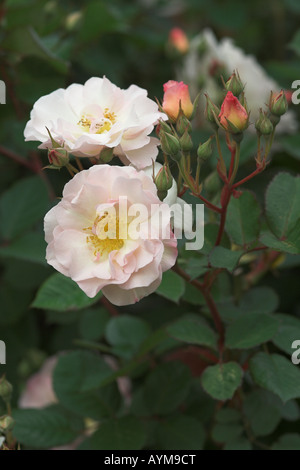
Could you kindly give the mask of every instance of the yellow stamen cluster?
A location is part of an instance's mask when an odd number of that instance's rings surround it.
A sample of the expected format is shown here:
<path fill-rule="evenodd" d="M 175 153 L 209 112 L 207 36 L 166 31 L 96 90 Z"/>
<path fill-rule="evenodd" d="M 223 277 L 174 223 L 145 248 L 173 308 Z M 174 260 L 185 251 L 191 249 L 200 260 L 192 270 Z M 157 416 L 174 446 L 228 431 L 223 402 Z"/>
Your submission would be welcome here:
<path fill-rule="evenodd" d="M 101 261 L 105 260 L 111 251 L 118 250 L 122 248 L 124 244 L 124 240 L 119 237 L 119 225 L 120 225 L 118 217 L 113 218 L 113 216 L 107 212 L 105 212 L 104 215 L 96 217 L 94 222 L 93 227 L 87 227 L 82 229 L 90 233 L 86 238 L 86 242 L 91 245 L 94 250 L 93 253 L 96 259 Z M 113 226 L 113 231 L 112 229 L 110 234 L 109 232 L 110 227 Z M 99 239 L 99 235 L 101 235 Z"/>
<path fill-rule="evenodd" d="M 115 124 L 117 117 L 114 112 L 110 112 L 108 108 L 104 108 L 103 118 L 99 118 L 99 122 L 94 123 L 98 119 L 96 117 L 83 115 L 77 124 L 86 132 L 90 132 L 93 124 L 93 130 L 97 134 L 101 134 L 110 130 L 113 124 Z"/>

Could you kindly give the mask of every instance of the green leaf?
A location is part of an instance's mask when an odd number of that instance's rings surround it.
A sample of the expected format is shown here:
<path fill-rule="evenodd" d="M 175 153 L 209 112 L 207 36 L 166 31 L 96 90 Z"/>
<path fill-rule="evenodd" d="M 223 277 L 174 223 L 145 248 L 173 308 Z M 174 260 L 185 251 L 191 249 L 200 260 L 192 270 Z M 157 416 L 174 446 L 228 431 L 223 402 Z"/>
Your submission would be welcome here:
<path fill-rule="evenodd" d="M 191 374 L 189 369 L 181 363 L 177 362 L 168 362 L 157 366 L 148 376 L 145 382 L 144 393 L 144 398 L 146 406 L 155 414 L 165 415 L 175 410 L 185 399 L 189 391 L 191 384 Z"/>
<path fill-rule="evenodd" d="M 239 422 L 241 417 L 240 413 L 236 410 L 232 408 L 223 408 L 219 410 L 218 410 L 215 417 L 216 422 L 222 424 L 234 423 Z"/>
<path fill-rule="evenodd" d="M 139 450 L 143 448 L 146 438 L 144 428 L 139 419 L 133 416 L 124 416 L 118 419 L 114 418 L 102 422 L 98 430 L 90 437 L 83 442 L 78 448 L 80 450 L 116 450 L 120 451 L 125 450 Z M 108 457 L 103 460 L 105 462 Z"/>
<path fill-rule="evenodd" d="M 203 373 L 201 378 L 201 382 L 204 389 L 207 393 L 217 400 L 225 401 L 232 398 L 235 392 L 240 385 L 242 380 L 243 372 L 241 368 L 238 363 L 232 362 L 227 362 L 229 363 L 219 364 L 212 366 L 207 367 Z"/>
<path fill-rule="evenodd" d="M 288 433 L 290 434 L 285 434 L 283 435 L 273 444 L 272 449 L 275 450 L 300 450 L 300 435 L 295 433 Z"/>
<path fill-rule="evenodd" d="M 279 173 L 273 180 L 269 186 L 266 195 L 266 215 L 269 226 L 272 231 L 279 239 L 288 238 L 289 233 L 291 232 L 300 218 L 299 206 L 300 194 L 300 177 L 295 177 L 287 173 Z"/>
<path fill-rule="evenodd" d="M 196 318 L 191 318 L 186 316 L 172 324 L 167 327 L 167 333 L 174 338 L 184 342 L 192 344 L 196 344 L 206 346 L 216 349 L 217 345 L 217 340 L 215 332 L 200 319 Z"/>
<path fill-rule="evenodd" d="M 241 424 L 234 423 L 222 424 L 219 423 L 215 424 L 212 430 L 212 439 L 217 442 L 221 443 L 225 443 L 233 441 L 237 439 L 243 432 L 243 428 Z"/>
<path fill-rule="evenodd" d="M 255 436 L 265 436 L 271 434 L 278 426 L 281 420 L 281 411 L 276 402 L 271 398 L 275 395 L 263 390 L 254 390 L 246 396 L 243 405 L 244 412 Z"/>
<path fill-rule="evenodd" d="M 246 292 L 241 299 L 239 304 L 237 306 L 231 299 L 222 302 L 218 302 L 218 308 L 222 317 L 226 322 L 230 323 L 239 319 L 241 315 L 250 314 L 264 314 L 273 312 L 277 309 L 279 302 L 278 296 L 273 289 L 263 286 L 261 287 L 253 288 Z"/>
<path fill-rule="evenodd" d="M 279 323 L 275 316 L 267 315 L 269 314 L 251 313 L 242 315 L 226 329 L 226 347 L 233 349 L 248 349 L 259 345 L 269 340 L 274 337 L 278 330 Z"/>
<path fill-rule="evenodd" d="M 62 311 L 80 309 L 87 307 L 97 302 L 101 296 L 101 291 L 95 298 L 89 298 L 78 286 L 73 280 L 59 273 L 55 273 L 48 278 L 42 285 L 38 291 L 33 303 L 32 306 L 36 308 L 47 309 L 58 311 Z"/>
<path fill-rule="evenodd" d="M 270 248 L 277 251 L 280 251 L 292 254 L 300 254 L 300 241 L 299 237 L 297 233 L 300 227 L 299 220 L 294 228 L 292 232 L 290 232 L 288 236 L 289 238 L 284 240 L 280 240 L 272 233 L 268 231 L 263 232 L 260 236 L 261 243 Z"/>
<path fill-rule="evenodd" d="M 105 328 L 110 318 L 109 314 L 105 308 L 99 308 L 97 309 L 87 309 L 80 313 L 79 330 L 82 337 L 91 341 L 99 339 L 103 336 L 105 332 Z"/>
<path fill-rule="evenodd" d="M 192 417 L 183 415 L 169 416 L 163 421 L 160 424 L 158 428 L 158 438 L 159 448 L 163 450 L 202 450 L 205 438 L 205 434 L 203 426 L 198 420 Z"/>
<path fill-rule="evenodd" d="M 235 440 L 227 443 L 224 447 L 223 450 L 252 450 L 252 447 L 250 442 L 244 438 L 239 438 Z"/>
<path fill-rule="evenodd" d="M 289 315 L 281 314 L 276 314 L 276 317 L 279 321 L 279 326 L 278 333 L 273 337 L 272 341 L 277 347 L 285 352 L 290 355 L 293 353 L 292 344 L 295 340 L 300 340 L 300 319 Z"/>
<path fill-rule="evenodd" d="M 182 298 L 182 300 L 183 300 L 193 305 L 205 305 L 205 300 L 201 291 L 199 291 L 196 287 L 189 283 L 186 283 L 185 290 L 185 292 Z"/>
<path fill-rule="evenodd" d="M 106 340 L 113 346 L 115 351 L 123 357 L 129 358 L 136 354 L 140 346 L 151 333 L 151 330 L 148 324 L 143 320 L 133 316 L 124 315 L 112 318 L 108 323 L 106 329 Z"/>
<path fill-rule="evenodd" d="M 184 269 L 188 275 L 189 275 L 192 280 L 203 275 L 204 274 L 208 271 L 207 262 L 207 258 L 202 256 L 203 257 L 195 256 L 197 257 L 189 258 L 187 264 L 184 268 Z"/>
<path fill-rule="evenodd" d="M 13 415 L 15 422 L 13 430 L 14 437 L 23 445 L 34 448 L 45 449 L 72 443 L 84 429 L 84 425 L 82 419 L 67 412 L 57 405 L 55 405 L 48 408 L 39 410 L 34 409 L 14 410 Z"/>
<path fill-rule="evenodd" d="M 37 176 L 33 176 L 22 180 L 18 182 L 3 194 L 0 199 L 0 233 L 4 238 L 9 240 L 21 234 L 26 230 L 30 228 L 38 221 L 44 217 L 48 207 L 48 196 L 46 187 L 43 181 Z"/>
<path fill-rule="evenodd" d="M 260 352 L 253 357 L 250 361 L 250 371 L 254 381 L 261 387 L 266 389 L 274 393 L 280 397 L 283 402 L 285 402 L 291 399 L 300 397 L 300 372 L 297 366 L 293 365 L 292 362 L 285 357 L 277 354 L 270 355 L 263 352 Z"/>
<path fill-rule="evenodd" d="M 0 256 L 13 258 L 33 262 L 39 263 L 45 265 L 47 264 L 45 259 L 46 249 L 46 243 L 42 234 L 35 232 L 30 232 L 25 234 L 19 238 L 14 240 L 8 245 L 0 247 Z"/>
<path fill-rule="evenodd" d="M 183 279 L 173 271 L 169 270 L 164 273 L 163 276 L 162 281 L 160 285 L 156 291 L 156 293 L 174 302 L 178 303 L 179 299 L 181 298 L 185 291 L 185 283 Z"/>
<path fill-rule="evenodd" d="M 57 397 L 62 405 L 69 410 L 86 417 L 97 419 L 114 415 L 120 404 L 120 397 L 116 383 L 102 386 L 106 379 L 113 373 L 109 366 L 100 357 L 88 352 L 75 351 L 67 354 L 60 357 L 53 375 L 53 386 Z"/>
<path fill-rule="evenodd" d="M 209 259 L 212 266 L 216 268 L 224 268 L 231 272 L 235 269 L 238 264 L 239 260 L 243 253 L 242 251 L 233 251 L 229 249 L 220 246 L 216 246 L 213 250 L 210 255 Z"/>
<path fill-rule="evenodd" d="M 225 228 L 234 243 L 246 247 L 258 238 L 260 227 L 260 214 L 261 212 L 260 207 L 254 195 L 248 191 L 244 191 L 239 198 L 234 198 L 232 197 L 228 206 Z"/>

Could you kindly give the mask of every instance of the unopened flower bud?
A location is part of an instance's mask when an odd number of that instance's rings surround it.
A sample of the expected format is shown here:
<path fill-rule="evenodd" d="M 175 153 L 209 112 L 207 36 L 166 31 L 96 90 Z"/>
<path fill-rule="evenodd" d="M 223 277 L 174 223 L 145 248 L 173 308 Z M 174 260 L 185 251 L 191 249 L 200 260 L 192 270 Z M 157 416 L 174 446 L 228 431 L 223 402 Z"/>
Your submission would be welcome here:
<path fill-rule="evenodd" d="M 161 146 L 164 153 L 173 157 L 177 155 L 179 153 L 180 149 L 180 145 L 178 139 L 174 136 L 168 133 L 162 133 L 161 138 Z"/>
<path fill-rule="evenodd" d="M 188 51 L 189 47 L 189 42 L 187 37 L 185 33 L 182 29 L 177 27 L 178 28 L 174 28 L 170 31 L 168 43 L 171 48 L 181 54 L 185 54 Z"/>
<path fill-rule="evenodd" d="M 60 168 L 68 165 L 69 161 L 69 155 L 66 149 L 62 148 L 51 148 L 53 149 L 48 149 L 48 158 L 49 162 L 53 168 Z"/>
<path fill-rule="evenodd" d="M 164 94 L 162 106 L 163 111 L 167 114 L 170 120 L 174 122 L 177 120 L 180 110 L 181 109 L 186 117 L 190 118 L 193 112 L 194 108 L 190 98 L 189 89 L 187 85 L 181 82 L 171 80 L 164 84 Z"/>
<path fill-rule="evenodd" d="M 167 191 L 172 187 L 173 183 L 173 178 L 168 165 L 164 164 L 162 168 L 160 168 L 160 169 L 155 177 L 154 181 L 158 191 Z"/>
<path fill-rule="evenodd" d="M 213 151 L 212 146 L 212 137 L 210 137 L 207 141 L 202 144 L 199 145 L 197 152 L 198 158 L 199 158 L 204 161 L 211 157 Z"/>
<path fill-rule="evenodd" d="M 221 126 L 227 131 L 233 134 L 239 134 L 243 132 L 248 126 L 249 122 L 249 116 L 247 111 L 245 108 L 233 94 L 229 91 L 226 96 L 221 107 L 221 111 L 218 117 L 220 121 Z"/>
<path fill-rule="evenodd" d="M 242 92 L 244 88 L 244 86 L 239 75 L 238 70 L 231 75 L 225 84 L 225 86 L 227 91 L 231 91 L 234 96 L 238 97 Z"/>
<path fill-rule="evenodd" d="M 286 112 L 288 108 L 288 104 L 286 96 L 283 90 L 281 90 L 281 92 L 277 94 L 271 92 L 270 96 L 269 107 L 271 113 L 276 116 L 281 116 L 286 113 Z"/>
<path fill-rule="evenodd" d="M 190 122 L 187 118 L 182 111 L 181 113 L 180 111 L 176 124 L 176 128 L 177 132 L 181 137 L 185 132 L 186 130 L 191 133 L 192 127 Z"/>
<path fill-rule="evenodd" d="M 217 128 L 219 127 L 217 123 L 218 121 L 218 116 L 220 112 L 220 110 L 212 101 L 206 93 L 205 98 L 206 96 L 206 101 L 205 116 L 206 120 L 212 124 L 215 129 L 219 129 Z"/>
<path fill-rule="evenodd" d="M 5 376 L 4 376 L 0 378 L 0 396 L 3 400 L 5 403 L 9 403 L 11 399 L 13 388 L 11 384 L 6 380 Z"/>
<path fill-rule="evenodd" d="M 180 142 L 181 149 L 185 152 L 189 152 L 191 151 L 193 147 L 193 143 L 190 135 L 187 129 L 181 137 L 179 142 Z"/>
<path fill-rule="evenodd" d="M 12 429 L 14 425 L 14 421 L 12 417 L 8 415 L 7 415 L 0 417 L 0 430 L 2 433 L 6 433 Z"/>
<path fill-rule="evenodd" d="M 255 126 L 259 134 L 266 135 L 268 135 L 272 133 L 273 131 L 273 125 L 271 121 L 265 113 L 260 110 L 260 115 L 257 121 L 256 120 Z"/>
<path fill-rule="evenodd" d="M 100 158 L 103 163 L 108 163 L 113 159 L 114 153 L 114 148 L 104 147 L 101 152 L 100 154 Z"/>

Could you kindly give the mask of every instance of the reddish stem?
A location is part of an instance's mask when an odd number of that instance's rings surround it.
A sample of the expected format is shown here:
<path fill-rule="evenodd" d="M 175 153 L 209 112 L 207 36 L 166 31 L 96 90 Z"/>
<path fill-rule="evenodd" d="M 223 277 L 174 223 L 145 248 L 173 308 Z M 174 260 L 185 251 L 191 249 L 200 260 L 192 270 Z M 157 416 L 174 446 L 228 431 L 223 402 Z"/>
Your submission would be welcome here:
<path fill-rule="evenodd" d="M 262 167 L 263 166 L 259 167 L 249 175 L 236 183 L 231 187 L 234 189 L 248 181 L 254 177 L 258 174 L 263 171 L 264 168 Z"/>
<path fill-rule="evenodd" d="M 194 193 L 192 194 L 197 197 L 204 202 L 205 205 L 210 209 L 218 213 L 221 213 L 222 209 L 211 203 L 205 198 L 200 194 Z"/>
<path fill-rule="evenodd" d="M 215 246 L 218 246 L 221 242 L 222 237 L 224 232 L 225 224 L 226 219 L 227 209 L 230 199 L 232 192 L 232 187 L 228 185 L 225 185 L 222 192 L 221 199 L 222 210 L 221 211 L 221 217 L 219 229 L 216 241 Z"/>

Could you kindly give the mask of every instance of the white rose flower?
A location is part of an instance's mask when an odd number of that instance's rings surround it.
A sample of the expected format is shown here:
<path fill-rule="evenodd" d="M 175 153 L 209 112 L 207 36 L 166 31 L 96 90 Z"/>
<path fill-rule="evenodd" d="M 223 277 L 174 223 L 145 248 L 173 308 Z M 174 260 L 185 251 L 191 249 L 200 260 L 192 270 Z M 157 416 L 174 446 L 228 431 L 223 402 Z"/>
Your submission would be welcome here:
<path fill-rule="evenodd" d="M 106 147 L 115 149 L 114 153 L 140 169 L 150 165 L 157 157 L 159 140 L 149 136 L 158 120 L 166 120 L 167 116 L 159 111 L 156 103 L 147 97 L 147 91 L 132 84 L 128 89 L 124 90 L 111 83 L 106 77 L 102 78 L 93 77 L 84 84 L 73 84 L 65 89 L 59 89 L 41 98 L 34 104 L 30 120 L 27 124 L 24 133 L 26 141 L 38 141 L 42 143 L 39 148 L 51 148 L 51 142 L 46 128 L 48 128 L 53 138 L 64 146 L 68 151 L 77 156 L 84 157 L 99 157 L 102 149 Z"/>

